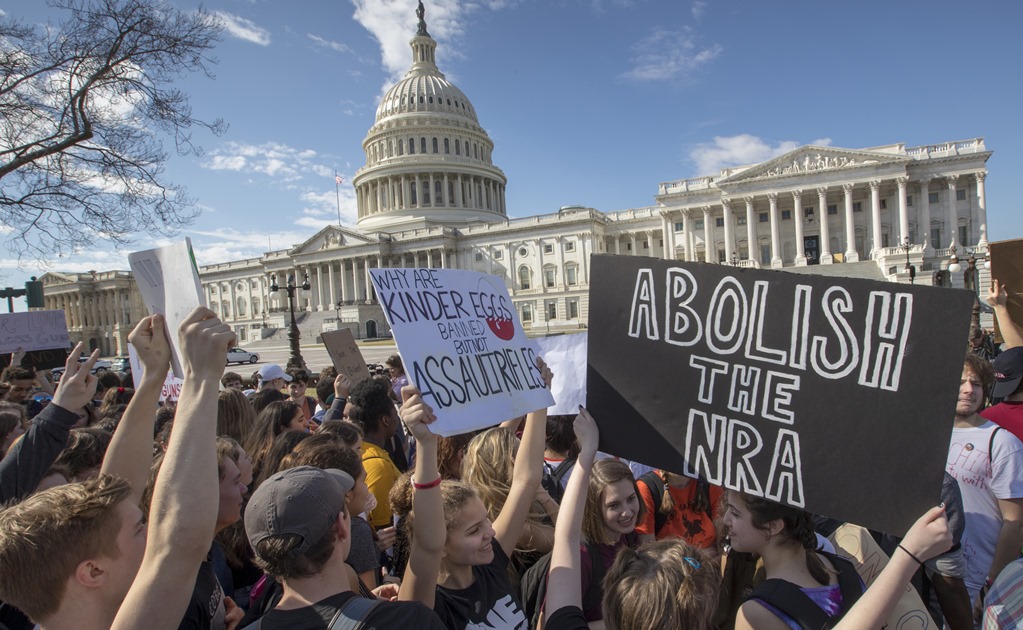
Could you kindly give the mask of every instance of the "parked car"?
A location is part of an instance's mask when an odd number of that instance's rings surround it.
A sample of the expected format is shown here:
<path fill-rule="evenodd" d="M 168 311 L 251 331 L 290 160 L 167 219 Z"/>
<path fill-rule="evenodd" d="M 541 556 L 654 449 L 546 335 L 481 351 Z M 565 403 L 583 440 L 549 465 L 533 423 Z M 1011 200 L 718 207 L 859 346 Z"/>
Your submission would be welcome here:
<path fill-rule="evenodd" d="M 111 369 L 113 364 L 111 361 L 103 359 L 97 359 L 97 360 L 90 372 L 93 374 L 101 373 Z M 57 367 L 50 370 L 55 382 L 59 381 L 65 371 L 65 367 Z M 78 360 L 79 363 L 85 363 L 89 357 L 85 356 L 81 356 Z"/>
<path fill-rule="evenodd" d="M 241 348 L 236 347 L 229 350 L 228 349 L 226 362 L 228 366 L 232 363 L 249 363 L 253 364 L 259 362 L 259 354 L 247 351 Z"/>

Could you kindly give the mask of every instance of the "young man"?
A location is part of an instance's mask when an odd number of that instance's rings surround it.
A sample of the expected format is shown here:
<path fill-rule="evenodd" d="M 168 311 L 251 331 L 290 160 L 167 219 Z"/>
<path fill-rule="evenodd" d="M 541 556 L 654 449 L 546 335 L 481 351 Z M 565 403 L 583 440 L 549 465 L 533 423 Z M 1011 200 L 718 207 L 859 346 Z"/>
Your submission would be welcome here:
<path fill-rule="evenodd" d="M 308 388 L 309 378 L 309 374 L 303 369 L 293 369 L 288 371 L 289 376 L 293 377 L 288 386 L 288 391 L 290 400 L 300 407 L 307 422 L 311 420 L 316 410 L 316 400 L 305 395 Z"/>
<path fill-rule="evenodd" d="M 378 504 L 369 514 L 370 524 L 375 528 L 382 528 L 391 525 L 392 515 L 388 496 L 391 488 L 401 474 L 385 447 L 399 428 L 400 422 L 397 411 L 390 398 L 386 384 L 374 379 L 366 379 L 352 386 L 346 409 L 347 419 L 361 427 L 364 433 L 362 455 L 367 476 L 366 483 Z"/>
<path fill-rule="evenodd" d="M 285 384 L 292 381 L 292 377 L 285 372 L 278 364 L 267 364 L 260 368 L 257 373 L 258 377 L 257 391 L 262 391 L 270 389 L 281 391 L 285 386 Z"/>
<path fill-rule="evenodd" d="M 359 597 L 350 590 L 345 562 L 351 543 L 350 515 L 345 504 L 345 494 L 353 488 L 355 483 L 351 476 L 339 470 L 322 470 L 308 465 L 281 471 L 263 482 L 253 494 L 245 511 L 245 529 L 259 566 L 267 573 L 285 584 L 284 594 L 278 605 L 259 620 L 259 630 L 328 630 L 341 615 L 368 627 L 439 630 L 444 627 L 432 610 L 417 602 L 390 602 Z"/>
<path fill-rule="evenodd" d="M 179 332 L 185 376 L 176 421 L 152 501 L 152 513 L 161 515 L 150 522 L 148 545 L 145 520 L 137 506 L 151 454 L 153 410 L 169 365 L 169 348 L 164 335 L 162 317 L 145 318 L 131 335 L 144 367 L 143 382 L 127 411 L 108 451 L 100 476 L 90 481 L 69 484 L 46 490 L 0 512 L 0 598 L 25 612 L 44 629 L 124 629 L 171 630 L 180 626 L 199 568 L 210 546 L 218 512 L 219 494 L 216 478 L 215 423 L 218 383 L 226 361 L 226 352 L 236 335 L 208 309 L 199 306 L 185 319 Z M 76 352 L 69 359 L 61 387 L 71 387 L 90 398 L 97 382 L 88 373 L 96 357 L 79 365 Z"/>
<path fill-rule="evenodd" d="M 965 582 L 976 614 L 992 581 L 1005 566 L 1018 556 L 1023 539 L 1023 443 L 1010 432 L 983 418 L 977 413 L 993 378 L 990 363 L 974 354 L 966 354 L 955 414 L 954 426 L 947 463 L 947 472 L 957 480 L 962 494 L 966 525 L 962 540 L 963 553 L 966 564 Z"/>
<path fill-rule="evenodd" d="M 43 405 L 31 397 L 36 388 L 36 374 L 34 370 L 19 366 L 10 366 L 3 371 L 3 382 L 7 384 L 9 388 L 6 399 L 10 402 L 18 403 L 24 405 L 29 419 L 33 418 L 43 409 Z"/>
<path fill-rule="evenodd" d="M 221 379 L 221 383 L 225 388 L 232 389 L 243 390 L 243 380 L 241 376 L 234 372 L 226 372 Z"/>

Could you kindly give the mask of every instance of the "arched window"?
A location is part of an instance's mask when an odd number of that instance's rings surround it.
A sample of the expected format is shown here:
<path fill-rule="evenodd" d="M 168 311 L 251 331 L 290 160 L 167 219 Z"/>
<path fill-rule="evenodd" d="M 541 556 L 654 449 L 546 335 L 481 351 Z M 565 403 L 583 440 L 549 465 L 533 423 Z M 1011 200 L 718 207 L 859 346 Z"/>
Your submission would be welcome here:
<path fill-rule="evenodd" d="M 434 198 L 437 203 L 441 203 L 443 194 L 442 189 L 442 181 L 438 180 L 435 180 L 434 191 Z"/>
<path fill-rule="evenodd" d="M 430 193 L 429 182 L 425 181 L 422 184 L 423 192 L 422 190 L 423 198 L 423 204 L 430 204 Z"/>
<path fill-rule="evenodd" d="M 474 143 L 473 146 L 473 157 L 477 159 L 478 159 L 478 144 Z"/>
<path fill-rule="evenodd" d="M 448 185 L 448 201 L 449 205 L 455 203 L 454 188 L 454 182 L 449 180 Z"/>
<path fill-rule="evenodd" d="M 411 205 L 415 206 L 418 202 L 417 201 L 417 186 L 413 183 L 410 187 L 410 191 Z"/>
<path fill-rule="evenodd" d="M 438 153 L 438 140 L 436 137 L 432 138 L 432 145 L 433 153 Z"/>
<path fill-rule="evenodd" d="M 455 154 L 457 155 L 461 155 L 460 145 L 460 141 L 456 138 L 454 142 Z"/>
<path fill-rule="evenodd" d="M 445 137 L 444 142 L 444 153 L 446 154 L 450 154 L 450 148 L 449 139 Z"/>
<path fill-rule="evenodd" d="M 421 136 L 420 151 L 423 155 L 427 153 L 427 147 L 426 138 Z"/>
<path fill-rule="evenodd" d="M 401 157 L 404 153 L 404 143 L 399 140 L 396 144 L 397 148 L 397 155 Z"/>
<path fill-rule="evenodd" d="M 221 308 L 224 318 L 231 318 L 231 313 L 230 302 L 226 301 L 221 301 Z"/>
<path fill-rule="evenodd" d="M 531 288 L 531 270 L 528 266 L 524 265 L 518 269 L 519 284 L 519 288 L 523 290 L 527 290 Z"/>
<path fill-rule="evenodd" d="M 415 153 L 415 145 L 414 138 L 409 138 L 408 143 L 408 151 L 409 155 L 411 155 Z"/>
<path fill-rule="evenodd" d="M 238 298 L 237 300 L 236 313 L 238 317 L 245 317 L 246 313 L 246 302 L 244 298 Z"/>

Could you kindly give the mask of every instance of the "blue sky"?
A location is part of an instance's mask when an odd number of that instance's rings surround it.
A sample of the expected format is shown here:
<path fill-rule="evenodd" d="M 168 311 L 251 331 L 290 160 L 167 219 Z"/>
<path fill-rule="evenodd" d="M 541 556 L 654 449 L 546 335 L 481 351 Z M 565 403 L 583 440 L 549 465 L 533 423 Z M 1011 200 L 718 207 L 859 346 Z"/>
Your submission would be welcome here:
<path fill-rule="evenodd" d="M 993 154 L 986 183 L 991 240 L 1023 237 L 1013 181 L 1023 171 L 1019 24 L 1023 23 L 1023 3 L 1014 1 L 962 3 L 936 0 L 832 2 L 765 2 L 761 0 L 425 0 L 428 30 L 439 43 L 437 58 L 442 71 L 468 96 L 495 145 L 493 160 L 508 175 L 507 206 L 512 217 L 555 212 L 560 205 L 583 204 L 607 211 L 651 205 L 659 182 L 715 173 L 719 167 L 762 161 L 798 145 L 814 142 L 857 148 L 904 142 L 911 146 L 982 137 Z M 415 32 L 415 0 L 210 0 L 204 6 L 220 14 L 227 28 L 216 52 L 215 80 L 191 75 L 179 84 L 191 94 L 194 113 L 208 119 L 223 117 L 231 127 L 222 137 L 196 135 L 206 152 L 202 157 L 171 157 L 166 174 L 196 197 L 202 213 L 189 230 L 201 264 L 251 257 L 300 242 L 322 226 L 338 220 L 333 171 L 346 178 L 340 192 L 342 218 L 354 225 L 356 209 L 350 177 L 365 163 L 361 143 L 373 121 L 378 98 L 410 65 L 408 41 Z M 169 241 L 160 234 L 139 234 L 135 245 L 119 251 L 101 244 L 51 264 L 54 270 L 78 271 L 126 268 L 126 252 Z M 60 15 L 36 0 L 0 1 L 0 9 L 11 17 L 54 22 Z M 31 262 L 22 268 L 0 251 L 0 278 L 15 285 L 46 270 Z M 189 0 L 174 0 L 184 10 L 197 6 Z"/>

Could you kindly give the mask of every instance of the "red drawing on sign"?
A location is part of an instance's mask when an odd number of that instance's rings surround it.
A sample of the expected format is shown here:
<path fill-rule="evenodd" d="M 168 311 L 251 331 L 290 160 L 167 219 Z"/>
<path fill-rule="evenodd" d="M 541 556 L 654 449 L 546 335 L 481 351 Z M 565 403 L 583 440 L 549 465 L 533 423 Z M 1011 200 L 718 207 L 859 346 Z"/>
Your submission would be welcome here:
<path fill-rule="evenodd" d="M 514 322 L 510 319 L 502 319 L 491 317 L 486 319 L 487 324 L 495 335 L 500 339 L 507 341 L 512 339 L 515 333 Z"/>

